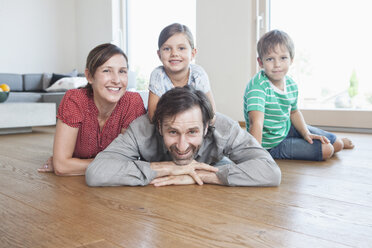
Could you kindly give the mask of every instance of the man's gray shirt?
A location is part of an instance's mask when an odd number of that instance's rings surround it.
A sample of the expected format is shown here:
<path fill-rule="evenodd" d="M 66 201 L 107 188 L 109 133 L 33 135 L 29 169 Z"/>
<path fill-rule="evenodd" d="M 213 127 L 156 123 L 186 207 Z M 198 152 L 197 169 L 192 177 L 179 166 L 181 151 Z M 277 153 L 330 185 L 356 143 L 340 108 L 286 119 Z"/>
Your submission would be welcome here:
<path fill-rule="evenodd" d="M 147 113 L 132 122 L 124 134 L 120 134 L 104 151 L 100 152 L 86 170 L 86 181 L 89 186 L 113 186 L 128 185 L 132 186 L 145 185 L 149 184 L 156 176 L 158 173 L 150 168 L 150 162 L 173 161 L 163 142 L 163 137 L 159 134 L 154 125 L 150 123 Z M 195 157 L 196 161 L 205 163 L 213 166 L 225 156 L 235 163 L 218 166 L 217 176 L 224 185 L 235 186 L 276 186 L 280 184 L 281 178 L 281 173 L 278 166 L 267 151 L 261 147 L 254 137 L 240 127 L 238 123 L 224 115 L 217 113 L 214 127 L 210 129 Z"/>

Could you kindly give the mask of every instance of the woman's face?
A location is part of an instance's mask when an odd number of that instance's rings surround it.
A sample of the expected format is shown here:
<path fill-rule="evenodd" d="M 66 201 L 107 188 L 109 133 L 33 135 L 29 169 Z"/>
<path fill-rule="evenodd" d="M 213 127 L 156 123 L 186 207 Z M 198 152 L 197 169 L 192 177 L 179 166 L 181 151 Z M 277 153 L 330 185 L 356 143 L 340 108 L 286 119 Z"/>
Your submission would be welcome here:
<path fill-rule="evenodd" d="M 117 103 L 124 94 L 126 90 L 128 83 L 128 68 L 126 58 L 121 54 L 114 55 L 102 65 L 98 67 L 93 77 L 88 74 L 88 81 L 92 86 L 93 90 L 93 94 L 95 102 L 106 103 Z M 86 72 L 87 75 L 87 69 Z"/>

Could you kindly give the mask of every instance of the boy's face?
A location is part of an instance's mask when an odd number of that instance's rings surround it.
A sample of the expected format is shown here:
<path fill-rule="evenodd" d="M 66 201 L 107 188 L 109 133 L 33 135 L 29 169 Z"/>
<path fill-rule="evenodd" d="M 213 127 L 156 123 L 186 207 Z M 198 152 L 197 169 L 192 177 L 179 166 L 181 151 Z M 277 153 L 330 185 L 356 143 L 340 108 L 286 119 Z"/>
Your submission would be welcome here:
<path fill-rule="evenodd" d="M 284 82 L 285 75 L 286 75 L 292 62 L 289 52 L 286 47 L 281 45 L 276 45 L 275 49 L 266 54 L 262 58 L 257 58 L 260 67 L 263 68 L 270 81 L 276 86 L 282 86 Z"/>

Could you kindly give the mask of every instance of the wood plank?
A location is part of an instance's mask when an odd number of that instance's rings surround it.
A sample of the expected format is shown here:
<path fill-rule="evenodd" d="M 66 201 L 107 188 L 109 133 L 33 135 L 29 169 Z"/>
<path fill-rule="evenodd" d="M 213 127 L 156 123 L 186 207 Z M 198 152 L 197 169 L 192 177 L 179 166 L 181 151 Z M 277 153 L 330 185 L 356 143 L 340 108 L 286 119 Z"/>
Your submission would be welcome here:
<path fill-rule="evenodd" d="M 112 243 L 105 240 L 101 240 L 103 241 L 99 241 L 92 243 L 77 247 L 80 248 L 117 248 L 122 246 L 118 246 Z"/>
<path fill-rule="evenodd" d="M 159 240 L 159 245 L 165 245 L 164 239 L 168 241 L 170 236 L 177 239 L 178 245 L 185 236 L 185 230 L 191 233 L 190 240 L 194 244 L 201 239 L 206 243 L 206 237 L 210 237 L 212 232 L 209 227 L 219 226 L 219 234 L 228 234 L 237 225 L 243 226 L 244 222 L 247 227 L 251 228 L 249 237 L 257 235 L 256 230 L 264 229 L 266 233 L 274 228 L 263 225 L 256 227 L 259 220 L 255 211 L 246 213 L 250 215 L 243 217 L 241 209 L 247 208 L 262 211 L 262 202 L 258 205 L 246 205 L 251 202 L 252 195 L 244 193 L 253 191 L 248 188 L 230 188 L 214 186 L 167 187 L 158 189 L 151 186 L 136 188 L 127 187 L 121 188 L 86 188 L 95 194 L 91 200 L 84 196 L 85 202 L 90 207 L 83 212 L 75 206 L 80 203 L 74 198 L 68 197 L 69 194 L 83 196 L 82 188 L 86 187 L 81 178 L 61 178 L 69 182 L 60 190 L 54 189 L 52 193 L 58 195 L 58 203 L 51 201 L 49 195 L 44 193 L 49 186 L 45 188 L 36 196 L 30 192 L 25 192 L 18 198 L 25 200 L 31 205 L 38 205 L 40 209 L 64 218 L 67 222 L 81 224 L 87 228 L 94 226 L 109 239 L 126 246 L 132 244 L 135 248 L 145 226 L 149 226 L 151 231 L 156 233 L 156 237 L 166 236 Z M 233 233 L 226 237 L 215 240 L 207 240 L 216 247 L 233 247 L 236 242 Z M 218 199 L 220 194 L 229 195 L 228 191 L 232 189 L 239 194 L 230 201 L 236 203 L 231 206 L 222 201 L 216 203 L 208 198 L 209 194 Z M 133 238 L 129 244 L 127 239 L 123 239 L 122 232 Z M 269 203 L 267 207 L 271 211 L 275 210 L 275 204 Z M 241 240 L 242 244 L 252 244 L 254 240 Z M 262 222 L 272 224 L 266 216 Z M 289 233 L 285 236 L 301 236 L 303 235 Z M 204 201 L 214 206 L 203 206 Z M 279 228 L 276 232 L 288 232 Z M 189 203 L 199 202 L 196 207 Z M 276 188 L 268 188 L 269 191 L 276 191 Z M 275 238 L 271 237 L 271 242 L 276 243 Z M 235 209 L 238 209 L 236 216 L 233 215 Z M 34 189 L 31 185 L 24 189 Z M 149 204 L 144 206 L 144 198 Z M 195 229 L 200 229 L 198 233 L 193 233 Z M 190 220 L 189 217 L 194 215 L 195 219 Z M 131 230 L 142 230 L 138 233 L 134 232 Z M 215 222 L 216 216 L 221 222 Z M 334 243 L 324 247 L 333 247 Z M 15 184 L 9 189 L 16 189 Z M 213 218 L 208 217 L 213 212 Z M 46 174 L 49 178 L 54 175 Z M 197 219 L 202 222 L 194 223 Z M 208 189 L 215 189 L 209 193 Z M 13 192 L 14 196 L 20 192 Z M 195 191 L 199 193 L 196 198 Z M 113 197 L 107 198 L 111 193 Z M 20 186 L 25 183 L 20 181 Z M 150 242 L 155 242 L 153 237 Z M 167 214 L 170 218 L 164 218 Z M 246 217 L 247 221 L 241 221 Z M 236 206 L 239 201 L 241 205 Z M 299 239 L 306 239 L 304 236 Z M 191 244 L 186 243 L 185 247 Z M 130 203 L 125 199 L 130 199 Z M 179 192 L 182 187 L 183 191 Z M 255 198 L 254 202 L 258 202 Z M 178 213 L 185 212 L 185 214 Z"/>
<path fill-rule="evenodd" d="M 372 194 L 370 178 L 372 170 L 368 163 L 372 155 L 371 135 L 354 135 L 353 139 L 357 145 L 357 149 L 342 152 L 328 162 L 279 161 L 283 176 L 282 183 L 279 187 L 268 188 L 248 187 L 227 187 L 210 185 L 174 186 L 156 188 L 152 186 L 140 187 L 114 187 L 92 188 L 87 187 L 83 176 L 75 177 L 59 177 L 52 174 L 37 173 L 36 169 L 50 156 L 54 128 L 39 128 L 31 134 L 0 136 L 0 208 L 1 212 L 0 247 L 210 247 L 369 247 L 372 242 Z M 39 239 L 46 230 L 56 234 Z M 26 237 L 18 237 L 25 227 L 27 227 Z"/>
<path fill-rule="evenodd" d="M 0 240 L 0 247 L 76 247 L 93 242 L 100 238 L 96 234 L 94 235 L 87 229 L 76 226 L 72 229 L 70 224 L 57 217 L 52 214 L 48 214 L 4 195 L 0 194 L 1 223 L 0 228 L 1 239 Z"/>

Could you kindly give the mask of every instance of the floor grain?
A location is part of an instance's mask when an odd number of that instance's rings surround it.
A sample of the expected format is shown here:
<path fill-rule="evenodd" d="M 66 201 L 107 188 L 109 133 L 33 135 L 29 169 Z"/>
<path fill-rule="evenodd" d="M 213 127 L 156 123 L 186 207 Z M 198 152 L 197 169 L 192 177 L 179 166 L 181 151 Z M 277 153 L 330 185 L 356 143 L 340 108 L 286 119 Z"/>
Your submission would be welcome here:
<path fill-rule="evenodd" d="M 327 162 L 290 161 L 286 160 L 278 161 L 282 171 L 282 184 L 278 187 L 227 187 L 211 185 L 172 186 L 157 188 L 152 186 L 140 187 L 113 187 L 93 188 L 87 187 L 83 176 L 71 177 L 58 177 L 53 174 L 37 173 L 37 169 L 51 154 L 55 127 L 38 127 L 30 134 L 0 135 L 0 247 L 84 247 L 88 248 L 105 247 L 358 247 L 372 247 L 372 135 L 364 134 L 337 134 L 352 138 L 357 147 L 352 150 L 344 150 Z"/>

